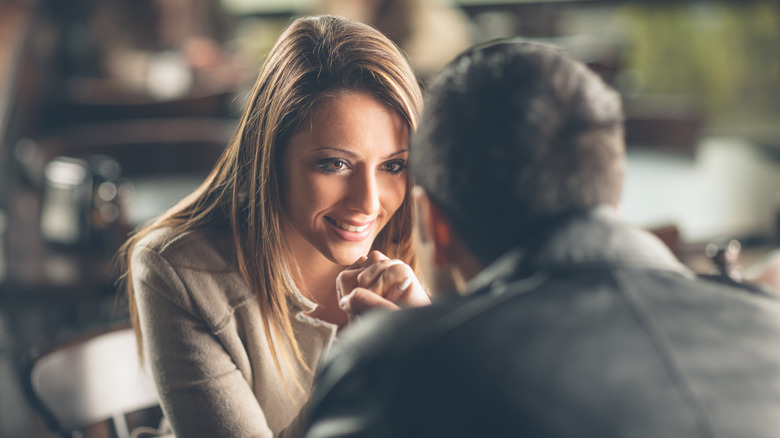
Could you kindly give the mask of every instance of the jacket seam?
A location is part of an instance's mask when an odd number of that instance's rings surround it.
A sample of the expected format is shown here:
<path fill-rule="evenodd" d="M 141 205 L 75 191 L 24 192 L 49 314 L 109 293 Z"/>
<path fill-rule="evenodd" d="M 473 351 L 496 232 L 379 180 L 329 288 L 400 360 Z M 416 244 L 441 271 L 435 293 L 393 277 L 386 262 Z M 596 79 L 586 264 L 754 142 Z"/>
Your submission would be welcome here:
<path fill-rule="evenodd" d="M 220 334 L 227 326 L 231 319 L 233 319 L 235 314 L 235 310 L 240 307 L 246 305 L 250 298 L 247 297 L 243 297 L 235 302 L 229 304 L 229 310 L 225 316 L 218 322 L 215 325 L 212 329 L 212 333 L 216 335 Z"/>
<path fill-rule="evenodd" d="M 176 286 L 181 288 L 185 293 L 187 297 L 191 302 L 190 304 L 194 304 L 192 301 L 191 293 L 181 278 L 179 274 L 170 263 L 163 255 L 149 247 L 145 246 L 139 246 L 138 249 L 146 251 L 150 253 L 156 258 L 160 259 L 166 266 L 173 274 L 172 278 L 174 278 L 177 284 Z M 199 315 L 193 312 L 195 306 L 185 306 L 161 291 L 158 287 L 153 286 L 149 281 L 143 279 L 139 279 L 140 282 L 148 286 L 154 292 L 177 306 L 191 315 L 199 318 L 205 321 L 202 315 Z M 187 307 L 194 307 L 191 309 Z"/>
<path fill-rule="evenodd" d="M 675 383 L 676 387 L 685 401 L 692 410 L 692 414 L 697 428 L 703 437 L 716 437 L 712 424 L 696 392 L 689 383 L 670 349 L 666 347 L 668 343 L 663 334 L 655 328 L 648 313 L 634 293 L 632 285 L 621 278 L 619 274 L 613 271 L 609 273 L 610 277 L 614 282 L 617 295 L 621 297 L 639 325 L 648 336 L 658 353 L 661 360 Z"/>
<path fill-rule="evenodd" d="M 161 253 L 172 250 L 183 241 L 187 243 L 188 240 L 192 240 L 195 230 L 186 230 L 188 231 L 174 233 L 174 235 L 167 238 L 159 245 L 159 248 L 149 248 Z M 203 230 L 202 232 L 205 234 L 212 234 L 207 231 Z M 166 234 L 170 234 L 170 231 L 166 231 Z M 143 244 L 138 245 L 143 246 L 149 247 Z"/>
<path fill-rule="evenodd" d="M 187 298 L 190 302 L 190 306 L 185 306 L 178 302 L 159 290 L 159 288 L 152 286 L 148 281 L 141 279 L 140 281 L 145 284 L 156 293 L 177 306 L 192 316 L 205 322 L 209 327 L 212 334 L 217 335 L 223 331 L 235 314 L 235 309 L 244 305 L 249 301 L 249 297 L 244 297 L 230 304 L 225 316 L 213 325 L 209 323 L 209 319 L 205 317 L 194 299 L 190 290 L 182 279 L 179 273 L 168 260 L 165 256 L 158 251 L 145 245 L 139 245 L 138 249 L 146 251 L 150 253 L 156 258 L 160 259 L 167 267 L 172 272 L 178 287 L 185 293 Z"/>

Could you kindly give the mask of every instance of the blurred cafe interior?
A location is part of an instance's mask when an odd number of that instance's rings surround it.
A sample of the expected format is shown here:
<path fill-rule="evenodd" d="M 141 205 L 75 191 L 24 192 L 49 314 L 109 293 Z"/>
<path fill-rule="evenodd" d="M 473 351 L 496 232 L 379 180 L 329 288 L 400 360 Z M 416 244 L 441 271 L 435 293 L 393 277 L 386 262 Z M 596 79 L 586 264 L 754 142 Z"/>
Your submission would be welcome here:
<path fill-rule="evenodd" d="M 780 245 L 780 2 L 766 1 L 300 0 L 0 0 L 0 437 L 55 436 L 48 420 L 30 400 L 28 364 L 37 353 L 88 332 L 127 324 L 126 298 L 117 292 L 113 254 L 132 229 L 167 209 L 198 185 L 230 138 L 262 59 L 292 17 L 330 12 L 374 24 L 404 49 L 425 85 L 447 61 L 472 44 L 513 36 L 559 44 L 592 68 L 621 93 L 626 113 L 627 171 L 621 213 L 626 220 L 655 232 L 695 272 L 746 277 L 759 270 Z"/>

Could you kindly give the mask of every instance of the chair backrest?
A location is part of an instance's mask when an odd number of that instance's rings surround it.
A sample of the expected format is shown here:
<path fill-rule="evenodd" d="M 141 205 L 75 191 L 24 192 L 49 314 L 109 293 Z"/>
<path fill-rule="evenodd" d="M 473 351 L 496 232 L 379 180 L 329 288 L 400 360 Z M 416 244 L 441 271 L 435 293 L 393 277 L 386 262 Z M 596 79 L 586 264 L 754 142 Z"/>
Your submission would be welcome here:
<path fill-rule="evenodd" d="M 122 328 L 89 336 L 55 349 L 34 359 L 29 369 L 29 379 L 32 395 L 37 400 L 38 408 L 45 410 L 44 415 L 58 432 L 67 434 L 71 431 L 108 420 L 113 423 L 117 438 L 129 437 L 125 414 L 159 405 L 158 396 L 150 375 L 140 364 L 137 354 L 135 334 L 131 328 Z"/>

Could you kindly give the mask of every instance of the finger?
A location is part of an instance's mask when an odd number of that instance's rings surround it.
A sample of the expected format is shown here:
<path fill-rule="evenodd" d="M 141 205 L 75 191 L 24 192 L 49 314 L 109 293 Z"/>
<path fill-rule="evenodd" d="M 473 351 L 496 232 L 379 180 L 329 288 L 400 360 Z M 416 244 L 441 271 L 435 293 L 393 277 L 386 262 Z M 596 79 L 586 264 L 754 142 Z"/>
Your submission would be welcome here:
<path fill-rule="evenodd" d="M 368 257 L 364 256 L 360 256 L 354 263 L 349 266 L 346 267 L 345 270 L 352 270 L 362 268 L 368 259 Z"/>
<path fill-rule="evenodd" d="M 383 260 L 389 260 L 389 258 L 381 252 L 377 250 L 373 250 L 368 254 L 365 266 L 368 266 Z"/>
<path fill-rule="evenodd" d="M 380 292 L 384 298 L 403 308 L 423 306 L 431 303 L 430 298 L 420 282 L 412 268 L 405 264 L 394 264 L 386 269 L 382 274 L 378 283 L 383 283 L 384 289 Z"/>
<path fill-rule="evenodd" d="M 398 306 L 367 289 L 360 288 L 356 288 L 349 294 L 345 296 L 339 301 L 339 305 L 343 310 L 349 314 L 360 315 L 368 311 L 377 309 L 398 310 Z"/>
<path fill-rule="evenodd" d="M 410 277 L 407 277 L 404 281 L 396 286 L 390 288 L 385 294 L 385 298 L 392 302 L 397 303 L 409 289 L 412 285 L 414 280 Z"/>
<path fill-rule="evenodd" d="M 382 282 L 385 288 L 382 294 L 385 298 L 393 302 L 397 302 L 400 298 L 412 285 L 416 278 L 414 271 L 406 264 L 395 264 L 387 268 L 381 275 Z"/>
<path fill-rule="evenodd" d="M 369 270 L 369 272 L 372 272 L 377 268 L 369 269 L 373 266 L 377 264 L 389 261 L 390 259 L 379 251 L 375 250 L 369 253 L 362 267 L 362 271 Z M 374 281 L 372 280 L 363 284 L 369 284 Z M 359 281 L 366 277 L 361 277 L 357 279 Z M 373 274 L 368 274 L 373 277 Z"/>
<path fill-rule="evenodd" d="M 340 298 L 350 293 L 352 289 L 358 286 L 357 281 L 357 276 L 362 271 L 358 270 L 345 270 L 339 273 L 336 279 L 336 284 L 337 296 Z"/>
<path fill-rule="evenodd" d="M 402 308 L 407 308 L 424 306 L 432 304 L 430 298 L 425 290 L 416 277 L 412 279 L 409 287 L 403 291 L 393 292 L 392 294 L 388 294 L 387 299 L 393 302 Z"/>
<path fill-rule="evenodd" d="M 357 286 L 357 276 L 367 265 L 368 257 L 364 256 L 360 256 L 353 264 L 347 267 L 337 276 L 336 281 L 337 296 L 340 298 L 350 292 L 353 288 Z"/>
<path fill-rule="evenodd" d="M 386 259 L 373 264 L 362 271 L 357 278 L 358 285 L 362 287 L 369 287 L 379 280 L 387 269 L 394 265 L 403 264 L 403 262 L 399 260 L 394 260 Z M 381 293 L 381 283 L 376 287 L 371 287 L 379 293 Z"/>
<path fill-rule="evenodd" d="M 337 276 L 336 281 L 336 286 L 337 296 L 340 300 L 345 294 L 345 282 L 347 282 L 348 281 L 346 277 L 347 274 L 344 273 L 347 271 L 343 271 Z"/>

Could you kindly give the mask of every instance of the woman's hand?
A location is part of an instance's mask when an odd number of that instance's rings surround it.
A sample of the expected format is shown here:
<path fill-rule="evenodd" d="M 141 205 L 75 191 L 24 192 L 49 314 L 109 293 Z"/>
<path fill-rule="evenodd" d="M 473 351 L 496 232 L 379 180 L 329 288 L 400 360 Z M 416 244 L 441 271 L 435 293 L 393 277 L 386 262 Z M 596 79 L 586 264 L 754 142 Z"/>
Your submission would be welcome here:
<path fill-rule="evenodd" d="M 399 260 L 391 260 L 379 251 L 373 251 L 366 257 L 362 257 L 342 272 L 337 279 L 337 289 L 339 296 L 339 304 L 342 309 L 352 316 L 359 315 L 369 310 L 381 308 L 392 310 L 397 310 L 401 308 L 416 307 L 430 304 L 430 300 L 410 266 Z"/>

